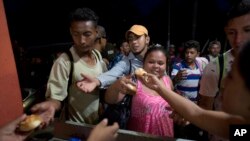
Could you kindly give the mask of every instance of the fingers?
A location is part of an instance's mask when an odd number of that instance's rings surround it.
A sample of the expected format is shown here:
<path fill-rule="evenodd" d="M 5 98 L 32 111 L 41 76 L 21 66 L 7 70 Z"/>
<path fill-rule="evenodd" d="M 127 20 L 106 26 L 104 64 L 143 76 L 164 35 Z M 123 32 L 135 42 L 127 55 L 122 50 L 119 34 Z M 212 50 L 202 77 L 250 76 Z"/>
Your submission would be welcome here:
<path fill-rule="evenodd" d="M 106 119 L 104 119 L 97 125 L 106 126 L 108 125 L 108 119 L 104 118 Z"/>
<path fill-rule="evenodd" d="M 41 107 L 42 103 L 40 103 L 35 105 L 31 108 L 32 113 L 33 112 L 36 112 L 41 109 L 42 105 Z"/>
<path fill-rule="evenodd" d="M 26 120 L 24 119 L 28 116 L 25 114 L 23 114 L 16 119 L 9 124 L 16 125 L 17 125 L 24 120 Z"/>

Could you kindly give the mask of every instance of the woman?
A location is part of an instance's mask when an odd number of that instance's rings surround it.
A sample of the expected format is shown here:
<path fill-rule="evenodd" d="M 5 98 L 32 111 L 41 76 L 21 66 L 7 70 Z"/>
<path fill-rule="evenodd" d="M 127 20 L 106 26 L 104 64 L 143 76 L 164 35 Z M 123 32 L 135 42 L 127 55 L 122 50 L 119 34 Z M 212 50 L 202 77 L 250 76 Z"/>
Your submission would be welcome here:
<path fill-rule="evenodd" d="M 229 138 L 229 126 L 235 124 L 250 124 L 250 75 L 249 73 L 250 65 L 248 60 L 250 59 L 250 42 L 244 47 L 243 47 L 236 59 L 232 67 L 232 69 L 225 81 L 225 86 L 223 92 L 223 103 L 222 101 L 223 112 L 205 110 L 188 100 L 176 94 L 171 90 L 166 88 L 165 86 L 156 75 L 152 74 L 148 74 L 148 81 L 142 80 L 145 85 L 151 88 L 156 91 L 180 114 L 186 119 L 198 126 L 206 130 L 211 133 L 213 133 L 226 138 Z"/>
<path fill-rule="evenodd" d="M 166 136 L 173 137 L 174 133 L 173 132 L 173 122 L 169 115 L 171 109 L 169 105 L 156 91 L 149 88 L 139 81 L 138 80 L 136 85 L 137 89 L 132 99 L 131 111 L 131 115 L 128 124 L 128 129 L 131 130 L 150 134 L 162 136 Z M 165 76 L 167 63 L 166 65 L 167 58 L 163 49 L 159 47 L 153 47 L 149 48 L 145 55 L 143 62 L 143 67 L 146 72 L 151 73 L 157 76 L 167 89 L 172 90 L 173 88 L 172 82 L 170 78 L 166 74 Z M 109 103 L 113 103 L 114 101 L 118 102 L 120 97 L 120 101 L 124 95 L 118 96 L 115 101 L 111 93 L 106 93 L 105 100 Z M 122 89 L 126 89 L 124 93 L 128 93 L 127 86 L 130 83 L 128 79 L 124 79 L 123 85 Z M 130 94 L 134 93 L 130 91 Z"/>

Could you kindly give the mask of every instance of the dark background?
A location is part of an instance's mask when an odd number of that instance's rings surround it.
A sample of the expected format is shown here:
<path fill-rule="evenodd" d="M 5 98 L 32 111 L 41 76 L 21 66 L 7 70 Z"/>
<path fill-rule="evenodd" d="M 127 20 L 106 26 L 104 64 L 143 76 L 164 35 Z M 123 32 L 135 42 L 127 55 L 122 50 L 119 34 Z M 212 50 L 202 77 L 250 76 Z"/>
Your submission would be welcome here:
<path fill-rule="evenodd" d="M 99 24 L 105 27 L 108 37 L 108 41 L 112 43 L 117 43 L 124 38 L 125 32 L 134 24 L 141 24 L 146 26 L 149 31 L 151 39 L 151 43 L 160 43 L 166 47 L 170 43 L 174 44 L 178 47 L 184 42 L 191 39 L 195 39 L 201 43 L 201 47 L 205 46 L 207 42 L 216 39 L 222 42 L 222 48 L 227 44 L 223 30 L 223 20 L 227 12 L 235 0 L 72 0 L 68 1 L 58 0 L 4 0 L 4 4 L 16 63 L 23 99 L 30 95 L 31 91 L 35 90 L 39 94 L 34 95 L 43 97 L 50 70 L 54 60 L 57 56 L 57 52 L 67 49 L 71 46 L 72 39 L 69 32 L 68 17 L 69 13 L 75 9 L 81 7 L 88 7 L 94 10 L 100 18 Z"/>
<path fill-rule="evenodd" d="M 9 28 L 10 34 L 12 41 L 17 40 L 19 44 L 26 48 L 43 45 L 58 43 L 70 42 L 71 38 L 69 34 L 67 19 L 69 13 L 76 8 L 81 7 L 88 7 L 94 10 L 100 18 L 100 25 L 104 26 L 108 35 L 108 40 L 113 43 L 115 43 L 124 38 L 124 34 L 132 24 L 143 24 L 148 28 L 151 39 L 151 43 L 159 43 L 166 46 L 168 40 L 172 43 L 178 46 L 183 42 L 192 39 L 198 40 L 202 46 L 209 40 L 213 40 L 217 39 L 225 43 L 225 37 L 223 31 L 223 19 L 226 13 L 231 6 L 233 0 L 152 0 L 72 0 L 68 1 L 48 0 L 4 0 L 5 7 Z M 170 23 L 170 35 L 168 38 L 168 23 Z M 196 1 L 197 6 L 194 5 Z"/>

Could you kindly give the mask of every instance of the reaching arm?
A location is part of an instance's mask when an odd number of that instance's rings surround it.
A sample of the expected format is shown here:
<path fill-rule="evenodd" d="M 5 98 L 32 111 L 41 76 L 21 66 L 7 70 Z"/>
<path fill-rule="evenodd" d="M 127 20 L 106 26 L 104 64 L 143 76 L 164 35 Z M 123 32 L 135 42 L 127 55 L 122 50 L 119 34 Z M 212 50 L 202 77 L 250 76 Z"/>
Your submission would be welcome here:
<path fill-rule="evenodd" d="M 33 113 L 37 114 L 41 116 L 43 120 L 43 122 L 41 126 L 44 127 L 44 126 L 48 126 L 54 119 L 55 112 L 61 108 L 61 104 L 60 101 L 51 99 L 48 100 L 44 102 L 39 103 L 35 105 L 31 108 L 32 113 Z"/>
<path fill-rule="evenodd" d="M 147 83 L 143 81 L 145 85 L 146 85 L 151 88 L 156 90 L 172 107 L 174 109 L 187 120 L 203 129 L 207 130 L 208 132 L 216 134 L 220 136 L 228 138 L 229 136 L 229 125 L 232 124 L 243 124 L 247 122 L 243 117 L 232 115 L 222 112 L 213 111 L 205 110 L 201 108 L 194 103 L 187 99 L 177 94 L 171 90 L 165 88 L 164 84 L 160 82 L 158 78 L 152 74 L 148 74 L 149 78 L 149 82 Z"/>
<path fill-rule="evenodd" d="M 105 94 L 105 101 L 110 104 L 114 104 L 120 102 L 123 98 L 126 95 L 124 94 L 129 94 L 133 95 L 137 92 L 132 90 L 131 90 L 129 86 L 128 86 L 129 84 L 135 87 L 136 89 L 136 84 L 131 81 L 130 77 L 123 77 L 119 79 L 108 88 Z"/>
<path fill-rule="evenodd" d="M 117 79 L 123 75 L 128 73 L 128 67 L 127 69 L 128 64 L 128 60 L 125 59 L 119 62 L 110 70 L 102 74 L 96 78 L 94 77 L 89 76 L 85 74 L 82 74 L 83 78 L 81 81 L 77 82 L 77 87 L 81 90 L 86 93 L 91 92 L 97 87 L 106 88 L 116 81 Z"/>

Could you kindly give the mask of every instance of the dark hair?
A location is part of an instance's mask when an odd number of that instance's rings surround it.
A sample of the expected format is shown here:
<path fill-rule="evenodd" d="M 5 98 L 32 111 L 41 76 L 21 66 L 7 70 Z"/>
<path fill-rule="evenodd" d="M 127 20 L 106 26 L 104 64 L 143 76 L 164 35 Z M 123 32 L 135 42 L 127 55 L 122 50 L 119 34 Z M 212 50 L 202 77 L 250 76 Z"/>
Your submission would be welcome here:
<path fill-rule="evenodd" d="M 150 47 L 145 54 L 143 60 L 144 63 L 147 57 L 151 52 L 160 51 L 164 54 L 167 59 L 166 52 L 167 51 L 165 51 L 163 46 L 159 46 L 155 45 L 157 46 L 154 45 Z M 167 61 L 167 60 L 166 59 L 166 61 Z"/>
<path fill-rule="evenodd" d="M 98 37 L 99 38 L 106 38 L 107 36 L 106 37 L 106 32 L 104 27 L 100 25 L 97 25 Z"/>
<path fill-rule="evenodd" d="M 243 79 L 245 83 L 247 88 L 250 90 L 250 72 L 249 74 L 250 66 L 250 62 L 249 64 L 250 56 L 250 42 L 248 42 L 248 43 L 244 45 L 241 49 L 239 53 L 238 60 L 238 64 L 239 72 Z"/>
<path fill-rule="evenodd" d="M 93 22 L 95 26 L 97 26 L 99 18 L 98 17 L 95 12 L 88 8 L 78 8 L 70 14 L 69 20 L 70 24 L 75 21 L 91 21 Z"/>
<path fill-rule="evenodd" d="M 221 45 L 220 41 L 214 40 L 215 41 L 211 41 L 209 44 L 209 48 L 210 48 L 215 44 L 221 47 Z"/>
<path fill-rule="evenodd" d="M 245 15 L 249 13 L 250 13 L 250 1 L 248 0 L 243 0 L 241 1 L 232 7 L 232 8 L 227 14 L 226 21 L 225 25 L 227 25 L 230 20 L 235 18 L 238 17 Z"/>
<path fill-rule="evenodd" d="M 190 40 L 184 43 L 184 54 L 188 48 L 189 49 L 193 48 L 197 50 L 198 53 L 200 50 L 200 43 L 198 41 L 192 40 Z"/>

